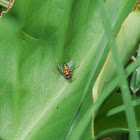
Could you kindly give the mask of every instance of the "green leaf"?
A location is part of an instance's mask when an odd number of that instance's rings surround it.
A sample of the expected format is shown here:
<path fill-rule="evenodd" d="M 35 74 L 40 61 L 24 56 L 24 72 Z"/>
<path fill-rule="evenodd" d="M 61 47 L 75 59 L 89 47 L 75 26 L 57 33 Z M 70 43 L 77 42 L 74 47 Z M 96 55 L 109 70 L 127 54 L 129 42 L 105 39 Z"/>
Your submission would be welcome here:
<path fill-rule="evenodd" d="M 99 111 L 96 117 L 95 122 L 95 130 L 97 134 L 98 135 L 94 138 L 99 138 L 101 137 L 115 135 L 123 133 L 129 132 L 129 131 L 125 115 L 125 106 L 123 105 L 123 101 L 121 95 L 121 94 L 116 93 L 114 94 L 108 98 L 108 100 L 102 105 L 102 109 L 100 110 Z M 140 98 L 135 99 L 137 100 L 132 101 L 132 104 L 135 108 L 138 127 L 137 128 L 138 132 L 140 129 L 140 123 L 139 119 L 140 109 Z"/>
<path fill-rule="evenodd" d="M 138 46 L 140 38 L 140 31 L 138 30 L 140 21 L 139 19 L 140 13 L 138 12 L 132 12 L 125 20 L 125 21 L 122 25 L 120 30 L 119 31 L 115 40 L 119 54 L 121 56 L 119 56 L 124 66 L 126 63 L 136 51 L 138 48 Z M 116 76 L 115 67 L 115 63 L 113 60 L 113 53 L 112 55 L 110 51 L 105 62 L 105 63 L 100 74 L 97 79 L 93 87 L 93 99 L 94 97 L 96 101 L 96 99 L 101 92 L 112 79 Z M 133 26 L 132 25 L 133 21 L 136 21 L 135 27 Z M 117 72 L 118 68 L 118 66 L 116 69 Z M 131 32 L 131 34 L 128 33 Z"/>
<path fill-rule="evenodd" d="M 119 84 L 121 89 L 124 102 L 124 103 L 126 107 L 126 115 L 128 124 L 130 131 L 130 138 L 138 140 L 139 138 L 136 128 L 137 128 L 137 123 L 136 125 L 134 110 L 131 104 L 131 100 L 130 93 L 128 85 L 126 78 L 125 72 L 123 68 L 123 66 L 130 58 L 134 53 L 136 50 L 139 43 L 140 37 L 139 24 L 140 26 L 140 13 L 138 12 L 132 13 L 127 19 L 122 26 L 120 31 L 118 35 L 117 33 L 117 38 L 116 43 L 115 43 L 113 34 L 110 27 L 109 22 L 109 21 L 105 12 L 104 7 L 101 1 L 102 0 L 99 0 L 100 4 L 100 9 L 102 20 L 106 33 L 107 32 L 106 36 L 107 35 L 109 42 L 110 49 L 111 51 L 108 56 L 107 60 L 100 74 L 97 79 L 95 84 L 93 88 L 93 99 L 96 101 L 99 95 L 104 89 L 107 85 L 114 77 L 117 72 L 117 75 L 120 80 Z M 135 28 L 132 27 L 133 20 L 134 21 L 136 21 Z M 128 29 L 129 28 L 130 29 L 129 31 L 131 31 L 131 34 L 129 34 Z M 126 43 L 126 39 L 128 40 Z M 119 55 L 121 54 L 122 56 Z M 122 59 L 119 58 L 121 57 Z M 104 13 L 104 17 L 103 15 Z M 111 68 L 111 72 L 110 70 Z M 104 83 L 103 81 L 104 79 Z"/>
<path fill-rule="evenodd" d="M 59 1 L 45 1 L 40 2 L 37 0 L 23 0 L 19 1 L 15 1 L 14 6 L 8 14 L 3 14 L 0 25 L 0 51 L 1 55 L 0 60 L 1 64 L 0 71 L 1 75 L 0 84 L 1 89 L 0 100 L 0 135 L 2 139 L 32 139 L 36 138 L 47 139 L 61 139 L 63 138 L 76 111 L 80 101 L 89 72 L 91 68 L 90 62 L 91 63 L 95 56 L 98 45 L 100 41 L 100 36 L 103 32 L 102 27 L 96 6 L 90 1 L 70 1 L 66 2 L 65 0 Z M 62 74 L 56 74 L 58 72 L 55 61 L 62 65 L 64 61 L 67 62 L 72 59 L 76 66 L 75 70 L 73 74 L 72 80 L 66 80 Z"/>
<path fill-rule="evenodd" d="M 96 56 L 93 62 L 91 70 L 89 76 L 88 81 L 83 92 L 83 95 L 81 99 L 82 106 L 81 103 L 76 114 L 71 125 L 69 130 L 67 134 L 67 138 L 70 137 L 71 133 L 74 133 L 71 131 L 75 131 L 74 129 L 78 126 L 75 126 L 82 121 L 80 121 L 83 117 L 83 116 L 87 110 L 89 107 L 87 106 L 87 102 L 89 103 L 90 100 L 87 98 L 89 98 L 88 93 L 89 93 L 92 91 L 90 90 L 87 91 L 88 87 L 90 88 L 91 84 L 89 83 L 94 83 L 94 81 L 97 76 L 96 76 L 99 72 L 100 69 L 103 64 L 103 63 L 106 58 L 107 53 L 108 49 L 106 46 L 107 41 L 105 35 L 105 33 L 103 36 L 100 44 L 97 51 Z M 124 10 L 123 7 L 128 7 L 127 8 L 130 10 L 131 9 L 133 4 L 135 4 L 135 2 L 133 1 L 134 3 L 129 3 L 129 0 L 126 4 L 126 1 L 120 2 L 122 1 L 108 1 L 106 4 L 107 9 L 110 8 L 108 13 L 111 19 L 111 21 L 114 33 L 116 32 L 116 29 L 118 29 L 118 25 L 120 25 L 121 22 L 124 17 L 125 19 L 125 15 L 128 14 L 126 10 L 126 8 Z M 83 131 L 83 129 L 84 127 L 80 125 L 75 134 L 77 135 L 71 135 L 74 136 L 70 139 L 78 138 L 78 136 L 81 137 L 77 134 L 81 134 L 81 132 L 77 132 L 79 128 L 79 131 Z M 125 13 L 123 15 L 119 16 L 117 15 L 121 15 L 120 14 L 120 11 L 119 14 L 118 14 L 118 10 L 121 11 L 121 13 Z M 119 23 L 115 27 L 114 26 L 116 22 L 116 18 L 117 16 L 120 18 L 117 18 L 117 23 Z M 83 103 L 83 97 L 85 97 Z M 85 109 L 85 105 L 86 107 L 87 109 Z M 92 131 L 90 130 L 89 130 L 90 132 Z M 87 118 L 86 120 L 88 120 Z M 85 124 L 84 122 L 83 124 Z"/>
<path fill-rule="evenodd" d="M 75 127 L 72 134 L 71 134 L 69 138 L 71 139 L 71 140 L 75 138 L 76 139 L 80 139 L 83 133 L 87 127 L 91 119 L 91 117 L 93 114 L 93 112 L 95 117 L 97 113 L 97 111 L 102 109 L 101 106 L 103 103 L 107 98 L 113 91 L 118 86 L 119 80 L 117 76 L 105 89 L 102 93 L 98 99 L 94 104 L 90 105 L 90 107 L 87 111 L 86 109 L 86 113 L 84 113 L 82 118 L 81 119 Z M 135 69 L 140 65 L 140 56 L 137 60 L 127 67 L 126 72 L 127 76 L 131 74 L 134 70 Z M 96 134 L 96 131 L 95 132 Z"/>
<path fill-rule="evenodd" d="M 133 93 L 135 94 L 140 88 L 140 65 L 133 73 L 130 85 L 131 88 Z M 140 46 L 138 52 L 137 56 L 140 56 Z"/>
<path fill-rule="evenodd" d="M 16 140 L 29 139 L 63 139 L 76 112 L 85 88 L 92 65 L 91 65 L 94 59 L 102 37 L 103 31 L 101 20 L 99 16 L 99 10 L 97 2 L 90 0 L 85 1 L 85 0 L 76 1 L 72 0 L 64 1 L 66 0 L 45 0 L 41 1 L 35 0 L 16 0 L 12 9 L 7 14 L 3 14 L 0 24 L 0 64 L 1 62 L 0 72 L 0 139 L 12 139 Z M 76 67 L 71 80 L 66 80 L 62 74 L 56 74 L 58 72 L 55 61 L 62 65 L 64 61 L 69 62 L 72 58 Z M 120 25 L 129 12 L 131 11 L 134 4 L 131 2 L 126 5 L 127 9 L 126 11 L 123 6 L 127 3 L 124 2 L 121 11 L 125 11 L 125 12 L 122 17 L 118 19 Z M 91 93 L 90 91 L 87 97 L 91 100 L 84 109 L 88 108 L 92 102 Z M 115 27 L 114 32 L 115 34 L 119 27 Z M 116 6 L 113 2 L 111 6 Z"/>

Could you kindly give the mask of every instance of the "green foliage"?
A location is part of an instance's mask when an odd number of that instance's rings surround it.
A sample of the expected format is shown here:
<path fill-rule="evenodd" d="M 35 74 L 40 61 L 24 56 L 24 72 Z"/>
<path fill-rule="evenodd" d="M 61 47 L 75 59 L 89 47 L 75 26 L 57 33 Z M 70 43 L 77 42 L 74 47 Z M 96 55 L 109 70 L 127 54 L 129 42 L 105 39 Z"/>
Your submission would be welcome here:
<path fill-rule="evenodd" d="M 134 94 L 136 94 L 136 91 L 137 93 L 140 89 L 140 67 L 138 67 L 133 73 L 131 81 L 131 85 L 130 86 Z M 138 52 L 137 56 L 140 56 L 140 46 Z"/>
<path fill-rule="evenodd" d="M 101 11 L 100 9 L 103 24 L 106 32 L 107 37 L 109 41 L 109 44 L 111 52 L 109 55 L 108 53 L 108 57 L 97 80 L 97 81 L 101 79 L 101 81 L 103 76 L 107 82 L 109 81 L 110 82 L 114 76 L 112 75 L 115 74 L 115 70 L 116 69 L 117 69 L 116 72 L 118 77 L 120 81 L 119 84 L 121 89 L 124 102 L 125 106 L 126 106 L 125 111 L 126 109 L 126 116 L 128 124 L 128 126 L 130 130 L 130 139 L 132 139 L 139 140 L 139 136 L 138 136 L 136 120 L 133 107 L 132 106 L 131 101 L 131 97 L 130 92 L 126 78 L 126 75 L 123 66 L 124 62 L 135 52 L 138 46 L 140 38 L 140 31 L 137 31 L 138 28 L 139 30 L 140 20 L 140 13 L 133 13 L 130 15 L 128 17 L 122 25 L 120 30 L 116 38 L 117 38 L 115 43 L 114 38 L 114 37 L 110 27 L 108 23 L 109 23 L 109 21 L 103 5 L 101 1 L 102 0 L 99 0 Z M 100 88 L 103 90 L 104 90 L 103 86 L 106 86 L 106 83 L 99 82 L 98 87 L 97 87 L 95 82 L 95 85 L 93 87 L 93 100 L 94 98 L 94 93 L 96 93 L 96 89 L 99 94 L 98 88 Z M 136 21 L 135 28 L 136 29 L 132 28 L 131 29 L 133 21 Z M 115 64 L 115 69 L 114 70 L 112 59 L 113 59 Z M 122 53 L 123 53 L 122 60 L 120 58 L 121 56 L 118 54 Z M 128 35 L 128 27 L 131 34 L 132 35 Z M 120 51 L 121 47 L 125 48 L 125 49 Z M 107 70 L 109 73 L 106 73 Z M 125 42 L 129 39 L 129 41 Z M 96 97 L 95 100 L 96 101 L 97 100 Z M 111 72 L 108 71 L 110 71 L 111 68 Z M 104 13 L 104 18 L 103 16 Z M 126 45 L 126 49 L 125 47 Z"/>
<path fill-rule="evenodd" d="M 12 9 L 7 13 L 2 15 L 0 23 L 0 61 L 1 65 L 0 70 L 0 139 L 17 140 L 39 139 L 44 140 L 59 140 L 73 136 L 73 132 L 79 132 L 79 138 L 77 134 L 77 139 L 81 138 L 85 133 L 85 140 L 88 136 L 91 140 L 91 126 L 88 122 L 90 121 L 93 110 L 98 111 L 105 99 L 112 91 L 112 85 L 115 89 L 118 84 L 118 80 L 112 84 L 104 92 L 104 96 L 98 99 L 96 105 L 93 105 L 92 96 L 92 87 L 105 60 L 109 50 L 107 43 L 106 32 L 104 32 L 102 21 L 102 17 L 100 17 L 100 9 L 97 1 L 89 0 L 44 0 L 40 1 L 36 0 L 16 0 Z M 116 35 L 122 23 L 132 10 L 135 4 L 135 1 L 123 0 L 121 4 L 116 0 L 109 0 L 105 5 L 107 13 L 112 22 L 113 34 Z M 67 80 L 62 74 L 58 73 L 56 62 L 63 66 L 63 61 L 68 62 L 73 59 L 75 65 L 75 69 L 71 80 Z M 100 130 L 95 127 L 95 134 L 105 130 L 103 129 Z M 86 134 L 85 131 L 89 124 L 89 129 Z M 89 108 L 90 115 L 85 113 Z M 113 14 L 112 13 L 113 9 L 117 9 Z M 84 121 L 85 125 L 81 125 Z M 131 70 L 135 68 L 134 65 Z"/>

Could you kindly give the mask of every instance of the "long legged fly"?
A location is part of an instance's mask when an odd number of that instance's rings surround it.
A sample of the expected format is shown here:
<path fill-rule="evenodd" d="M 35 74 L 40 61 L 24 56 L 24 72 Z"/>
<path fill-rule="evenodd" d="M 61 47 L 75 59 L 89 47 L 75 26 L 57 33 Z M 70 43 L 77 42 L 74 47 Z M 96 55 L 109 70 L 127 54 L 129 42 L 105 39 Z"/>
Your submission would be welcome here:
<path fill-rule="evenodd" d="M 71 62 L 65 63 L 64 61 L 63 66 L 63 67 L 58 64 L 57 65 L 58 69 L 60 70 L 62 74 L 64 74 L 66 79 L 69 79 L 73 76 L 70 74 L 74 69 L 72 71 L 73 60 L 69 61 Z"/>

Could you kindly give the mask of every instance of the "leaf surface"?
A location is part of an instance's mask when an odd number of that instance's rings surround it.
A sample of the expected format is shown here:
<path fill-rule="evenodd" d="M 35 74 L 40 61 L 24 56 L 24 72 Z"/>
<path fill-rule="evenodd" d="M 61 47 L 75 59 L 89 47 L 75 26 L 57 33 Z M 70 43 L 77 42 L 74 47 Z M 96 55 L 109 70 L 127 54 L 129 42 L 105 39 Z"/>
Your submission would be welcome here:
<path fill-rule="evenodd" d="M 103 33 L 103 29 L 100 17 L 99 16 L 98 6 L 96 2 L 91 0 L 79 0 L 81 1 L 71 0 L 66 1 L 64 0 L 45 0 L 41 1 L 35 0 L 21 0 L 15 2 L 13 7 L 7 14 L 3 14 L 0 24 L 0 61 L 1 65 L 0 70 L 0 135 L 1 139 L 12 139 L 16 140 L 31 139 L 62 139 L 67 131 L 77 109 L 91 68 L 91 65 L 95 57 L 97 49 L 101 40 L 101 36 Z M 56 62 L 63 66 L 63 62 L 68 62 L 73 59 L 76 68 L 72 74 L 72 79 L 67 81 L 62 74 L 57 74 L 58 72 L 56 65 Z M 122 17 L 117 20 L 120 25 L 129 12 L 133 8 L 128 8 Z M 91 99 L 87 104 L 87 108 L 92 102 L 91 92 L 87 97 Z M 120 27 L 116 27 L 114 31 L 115 34 Z M 129 3 L 127 7 L 134 5 Z M 125 4 L 122 5 L 122 12 Z M 109 6 L 115 6 L 115 3 Z M 110 9 L 107 8 L 109 14 Z"/>

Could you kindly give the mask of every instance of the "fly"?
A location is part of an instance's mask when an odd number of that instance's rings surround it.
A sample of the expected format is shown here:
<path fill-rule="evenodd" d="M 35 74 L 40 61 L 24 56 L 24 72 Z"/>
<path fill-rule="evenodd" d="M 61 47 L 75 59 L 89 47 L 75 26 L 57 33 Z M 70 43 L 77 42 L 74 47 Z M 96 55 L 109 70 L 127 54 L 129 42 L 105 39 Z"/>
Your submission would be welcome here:
<path fill-rule="evenodd" d="M 62 74 L 64 74 L 66 79 L 69 79 L 73 76 L 70 74 L 74 69 L 72 71 L 73 60 L 69 61 L 71 62 L 65 63 L 64 62 L 63 67 L 61 67 L 58 63 L 57 66 L 59 70 L 60 70 Z"/>

